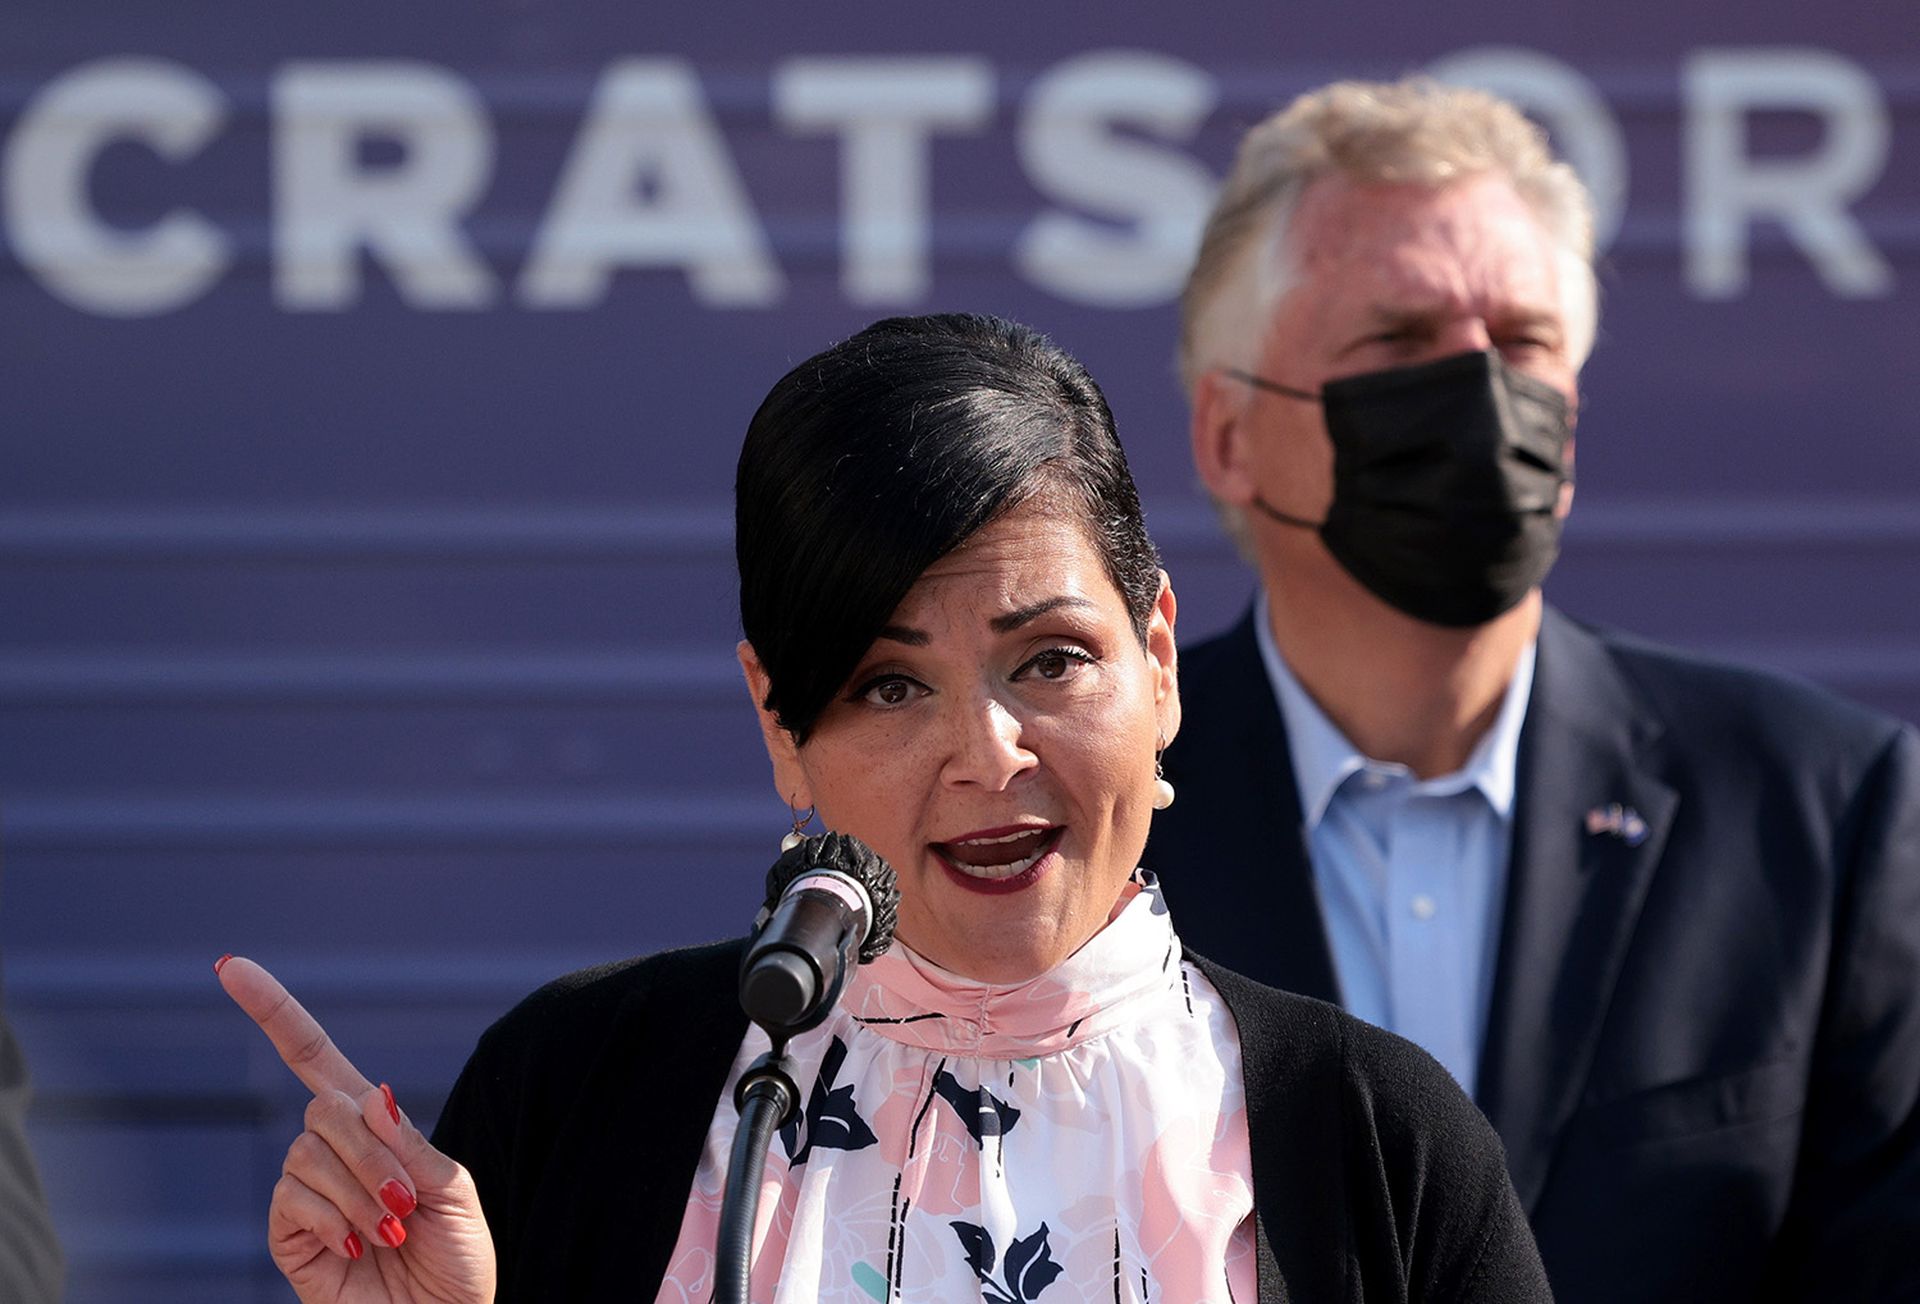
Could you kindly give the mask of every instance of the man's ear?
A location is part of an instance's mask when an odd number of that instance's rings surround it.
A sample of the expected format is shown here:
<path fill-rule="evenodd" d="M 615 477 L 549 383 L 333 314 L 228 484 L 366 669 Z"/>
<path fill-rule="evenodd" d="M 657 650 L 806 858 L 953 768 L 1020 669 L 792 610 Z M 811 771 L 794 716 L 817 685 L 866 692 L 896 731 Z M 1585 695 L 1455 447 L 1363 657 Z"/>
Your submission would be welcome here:
<path fill-rule="evenodd" d="M 1154 689 L 1158 730 L 1161 744 L 1170 743 L 1178 731 L 1182 716 L 1178 689 L 1177 654 L 1175 635 L 1177 605 L 1167 572 L 1160 571 L 1160 590 L 1147 628 L 1147 653 L 1156 677 Z"/>
<path fill-rule="evenodd" d="M 1198 476 L 1211 497 L 1232 507 L 1249 505 L 1257 491 L 1247 464 L 1245 420 L 1249 396 L 1245 383 L 1215 370 L 1203 372 L 1196 380 L 1193 393 L 1190 430 L 1193 459 Z"/>
<path fill-rule="evenodd" d="M 1570 432 L 1565 448 L 1564 465 L 1568 479 L 1562 483 L 1557 500 L 1554 514 L 1556 518 L 1564 520 L 1570 513 L 1575 491 L 1574 470 L 1575 439 Z"/>
<path fill-rule="evenodd" d="M 771 682 L 750 643 L 743 639 L 738 643 L 736 651 L 760 725 L 764 743 L 772 765 L 775 786 L 780 799 L 796 810 L 810 809 L 814 803 L 793 736 L 781 726 L 775 714 L 765 706 Z"/>

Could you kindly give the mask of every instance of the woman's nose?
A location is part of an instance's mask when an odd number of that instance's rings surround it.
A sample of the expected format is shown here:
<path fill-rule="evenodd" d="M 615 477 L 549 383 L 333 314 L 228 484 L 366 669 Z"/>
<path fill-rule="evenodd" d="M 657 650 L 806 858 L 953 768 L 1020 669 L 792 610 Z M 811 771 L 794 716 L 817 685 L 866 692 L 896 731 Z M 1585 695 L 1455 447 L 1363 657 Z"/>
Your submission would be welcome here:
<path fill-rule="evenodd" d="M 956 710 L 950 725 L 952 733 L 941 779 L 951 785 L 973 785 L 1000 792 L 1021 774 L 1038 766 L 1037 757 L 1023 744 L 1021 720 L 1002 703 L 991 697 Z"/>

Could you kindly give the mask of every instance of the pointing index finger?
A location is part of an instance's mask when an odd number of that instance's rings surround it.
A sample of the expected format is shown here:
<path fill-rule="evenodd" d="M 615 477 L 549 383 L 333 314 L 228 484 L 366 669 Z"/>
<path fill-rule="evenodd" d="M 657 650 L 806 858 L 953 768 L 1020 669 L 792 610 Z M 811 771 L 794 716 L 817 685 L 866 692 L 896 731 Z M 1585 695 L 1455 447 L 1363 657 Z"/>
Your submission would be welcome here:
<path fill-rule="evenodd" d="M 334 1045 L 324 1029 L 269 971 L 244 957 L 233 957 L 218 968 L 218 978 L 226 992 L 264 1031 L 283 1061 L 313 1093 L 341 1091 L 357 1097 L 373 1089 L 372 1085 Z"/>

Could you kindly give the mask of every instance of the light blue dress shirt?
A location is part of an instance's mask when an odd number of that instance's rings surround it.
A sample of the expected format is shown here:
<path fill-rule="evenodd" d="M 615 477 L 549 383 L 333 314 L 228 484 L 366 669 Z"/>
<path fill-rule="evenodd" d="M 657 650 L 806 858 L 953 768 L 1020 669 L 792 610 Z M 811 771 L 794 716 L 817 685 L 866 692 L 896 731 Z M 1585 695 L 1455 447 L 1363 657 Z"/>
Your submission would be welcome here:
<path fill-rule="evenodd" d="M 1285 723 L 1322 917 L 1344 1006 L 1357 1016 L 1416 1042 L 1439 1060 L 1471 1096 L 1486 1025 L 1509 864 L 1518 744 L 1532 685 L 1536 646 L 1527 643 L 1496 719 L 1460 771 L 1422 781 L 1405 766 L 1364 757 L 1302 688 L 1274 646 L 1264 596 L 1256 613 L 1256 638 Z"/>

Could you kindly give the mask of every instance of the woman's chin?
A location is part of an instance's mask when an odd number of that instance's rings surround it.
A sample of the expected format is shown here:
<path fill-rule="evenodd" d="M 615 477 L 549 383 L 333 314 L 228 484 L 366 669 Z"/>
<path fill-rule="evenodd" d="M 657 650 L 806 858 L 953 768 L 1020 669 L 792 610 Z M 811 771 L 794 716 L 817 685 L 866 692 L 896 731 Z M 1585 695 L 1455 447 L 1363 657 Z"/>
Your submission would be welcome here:
<path fill-rule="evenodd" d="M 934 956 L 926 957 L 952 973 L 975 982 L 1003 986 L 1013 986 L 1039 978 L 1054 968 L 1071 953 L 1055 955 L 1051 949 L 1022 947 L 1016 939 L 1000 939 L 1004 944 L 990 949 L 970 946 L 959 953 L 945 958 Z"/>
<path fill-rule="evenodd" d="M 921 957 L 961 977 L 997 985 L 1015 984 L 1039 977 L 1065 961 L 1089 941 L 1106 922 L 1106 912 L 1088 912 L 1084 920 L 1071 904 L 1049 900 L 1052 894 L 1043 890 L 1034 897 L 1022 897 L 1019 885 L 999 891 L 980 891 L 971 879 L 962 885 L 966 895 L 950 895 L 932 918 L 914 918 L 904 901 L 897 938 Z M 1021 880 L 1039 871 L 1042 878 L 1060 867 L 1037 863 L 1013 877 Z M 946 877 L 961 878 L 959 871 L 950 871 Z M 1043 859 L 1059 861 L 1057 853 Z"/>

